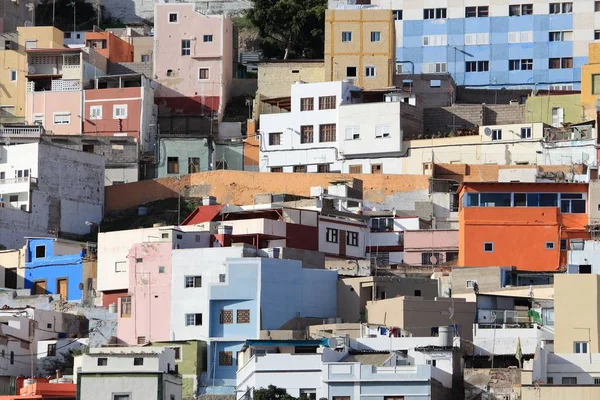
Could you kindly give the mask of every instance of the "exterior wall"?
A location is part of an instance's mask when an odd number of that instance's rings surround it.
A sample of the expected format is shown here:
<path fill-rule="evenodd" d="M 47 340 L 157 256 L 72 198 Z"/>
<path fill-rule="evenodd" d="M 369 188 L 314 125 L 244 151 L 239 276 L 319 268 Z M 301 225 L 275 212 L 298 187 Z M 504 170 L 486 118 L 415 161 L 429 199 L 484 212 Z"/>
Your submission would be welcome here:
<path fill-rule="evenodd" d="M 78 135 L 82 134 L 83 119 L 80 117 L 82 114 L 82 103 L 83 91 L 79 90 L 77 91 L 55 91 L 29 92 L 26 94 L 27 108 L 27 120 L 32 121 L 37 118 L 42 117 L 43 125 L 46 130 L 58 135 Z M 57 113 L 70 115 L 70 124 L 54 124 L 54 115 Z"/>
<path fill-rule="evenodd" d="M 552 110 L 555 108 L 562 108 L 563 110 L 565 123 L 578 123 L 590 119 L 596 120 L 594 116 L 589 118 L 585 115 L 583 107 L 584 102 L 583 97 L 583 87 L 582 94 L 564 94 L 540 95 L 528 97 L 526 103 L 527 112 L 526 117 L 527 122 L 541 122 L 545 124 L 552 125 Z M 581 70 L 583 74 L 584 69 Z"/>
<path fill-rule="evenodd" d="M 554 349 L 555 353 L 574 353 L 574 342 L 579 341 L 588 343 L 590 353 L 599 353 L 599 345 L 600 333 L 598 321 L 599 317 L 598 301 L 600 282 L 600 275 L 559 274 L 555 276 L 554 286 L 555 294 L 555 328 Z"/>
<path fill-rule="evenodd" d="M 507 184 L 498 183 L 489 185 L 468 184 L 460 193 L 460 201 L 459 218 L 460 222 L 459 237 L 459 266 L 477 267 L 490 266 L 515 266 L 521 270 L 555 271 L 566 264 L 566 251 L 560 249 L 560 239 L 587 238 L 585 227 L 588 220 L 587 214 L 562 214 L 559 207 L 467 207 L 465 193 L 496 193 L 507 192 L 530 193 L 587 193 L 587 184 L 520 184 L 516 187 L 511 187 Z M 493 243 L 493 251 L 484 251 L 484 243 Z M 545 244 L 549 242 L 554 242 L 554 249 L 546 249 Z M 522 236 L 530 238 L 527 242 L 521 241 Z"/>
<path fill-rule="evenodd" d="M 571 247 L 568 253 L 568 268 L 567 272 L 577 274 L 581 265 L 591 265 L 591 274 L 596 274 L 600 273 L 600 261 L 599 257 L 600 253 L 600 242 L 593 240 L 586 240 L 582 243 L 583 247 L 575 246 L 571 242 Z"/>
<path fill-rule="evenodd" d="M 89 341 L 87 338 L 82 338 L 76 340 L 68 339 L 41 340 L 37 342 L 36 353 L 37 361 L 36 369 L 38 375 L 41 376 L 55 375 L 56 363 L 64 362 L 65 360 L 64 354 L 67 354 L 69 351 L 74 350 L 84 349 L 88 347 Z M 55 356 L 48 355 L 49 345 L 55 345 L 57 350 Z"/>
<path fill-rule="evenodd" d="M 0 271 L 4 271 L 4 273 L 0 273 L 0 287 L 7 287 L 6 277 L 8 268 L 16 274 L 16 284 L 14 289 L 20 289 L 24 288 L 24 273 L 23 269 L 25 265 L 25 257 L 26 247 L 11 250 L 6 250 L 0 251 Z"/>
<path fill-rule="evenodd" d="M 290 61 L 277 61 L 263 62 L 259 64 L 258 73 L 258 82 L 257 95 L 266 98 L 272 98 L 287 97 L 291 96 L 291 87 L 295 82 L 300 81 L 311 83 L 322 82 L 324 79 L 324 63 L 320 60 L 300 60 L 296 61 L 292 60 Z"/>
<path fill-rule="evenodd" d="M 581 73 L 581 105 L 585 110 L 585 117 L 589 120 L 597 120 L 597 104 L 598 94 L 594 93 L 593 82 L 593 76 L 600 74 L 600 47 L 598 43 L 589 43 L 589 63 L 582 66 Z"/>
<path fill-rule="evenodd" d="M 170 320 L 171 281 L 172 271 L 171 258 L 173 245 L 167 241 L 162 243 L 136 243 L 129 251 L 129 293 L 131 297 L 131 315 L 124 315 L 120 311 L 119 326 L 119 339 L 131 345 L 140 344 L 138 338 L 144 337 L 144 342 L 154 342 L 158 340 L 165 340 L 169 338 L 169 325 L 164 322 Z M 159 315 L 161 318 L 152 318 Z"/>
<path fill-rule="evenodd" d="M 0 61 L 3 66 L 3 71 L 0 75 L 0 83 L 3 87 L 2 106 L 9 105 L 14 107 L 14 115 L 20 117 L 26 117 L 26 107 L 25 103 L 27 60 L 25 53 L 25 42 L 29 40 L 36 40 L 38 48 L 59 48 L 63 46 L 63 32 L 53 27 L 24 27 L 18 24 L 11 28 L 5 21 L 5 32 L 10 32 L 17 31 L 16 40 L 14 44 L 13 50 L 0 50 Z M 16 82 L 11 82 L 11 70 L 17 70 L 17 78 Z M 15 38 L 14 35 L 5 34 L 3 38 Z M 4 7 L 8 7 L 8 4 L 1 4 L 0 8 Z M 30 19 L 30 11 L 26 11 Z M 22 4 L 20 8 L 27 9 Z M 10 7 L 10 9 L 15 9 L 15 7 Z"/>
<path fill-rule="evenodd" d="M 541 398 L 552 400 L 556 400 L 568 398 L 587 399 L 592 399 L 600 396 L 600 388 L 596 386 L 571 385 L 567 386 L 549 385 L 537 385 L 533 386 L 521 386 L 521 400 L 535 400 Z"/>
<path fill-rule="evenodd" d="M 443 134 L 452 132 L 459 134 L 458 129 L 468 129 L 475 130 L 481 127 L 491 125 L 498 125 L 525 124 L 526 120 L 526 109 L 525 105 L 508 105 L 502 104 L 498 105 L 478 104 L 458 104 L 448 107 L 443 107 L 427 108 L 423 110 L 424 123 L 423 128 L 426 139 L 441 133 Z"/>
<path fill-rule="evenodd" d="M 92 40 L 106 40 L 106 48 L 96 48 L 95 50 L 100 54 L 108 59 L 111 63 L 126 62 L 134 62 L 134 49 L 132 45 L 113 34 L 109 32 L 86 32 L 85 35 L 86 46 L 91 48 L 89 41 Z"/>
<path fill-rule="evenodd" d="M 321 216 L 319 220 L 318 228 L 319 232 L 319 250 L 329 256 L 355 258 L 365 258 L 366 245 L 369 229 L 365 224 L 356 224 L 337 220 L 333 218 L 328 219 Z M 327 239 L 327 229 L 332 229 L 337 231 L 337 242 L 329 242 Z M 348 238 L 351 233 L 358 233 L 358 241 L 357 246 L 348 244 Z M 342 234 L 346 236 L 346 240 L 344 243 Z"/>
<path fill-rule="evenodd" d="M 459 240 L 458 230 L 423 230 L 415 231 L 409 230 L 404 232 L 404 263 L 411 265 L 422 265 L 422 253 L 437 252 L 441 253 L 442 257 L 438 262 L 443 263 L 447 261 L 447 252 L 458 252 L 458 238 Z"/>
<path fill-rule="evenodd" d="M 202 372 L 204 372 L 204 368 L 207 364 L 206 353 L 207 347 L 206 342 L 195 340 L 190 341 L 164 342 L 155 342 L 151 344 L 154 346 L 172 348 L 179 348 L 180 359 L 175 359 L 178 373 L 182 376 L 182 399 L 194 398 L 198 392 L 200 377 Z"/>
<path fill-rule="evenodd" d="M 432 335 L 431 327 L 449 326 L 449 316 L 445 314 L 450 306 L 454 308 L 454 315 L 452 320 L 460 333 L 461 339 L 470 341 L 474 340 L 472 328 L 476 312 L 476 303 L 461 301 L 457 299 L 446 299 L 438 298 L 434 300 L 425 300 L 421 298 L 405 296 L 368 302 L 366 308 L 368 324 L 381 324 L 398 327 L 420 337 Z"/>
<path fill-rule="evenodd" d="M 32 289 L 32 296 L 34 293 L 35 282 L 42 281 L 46 281 L 46 293 L 53 294 L 59 294 L 58 279 L 67 279 L 66 291 L 64 300 L 71 301 L 81 301 L 83 297 L 83 288 L 87 287 L 87 282 L 84 282 L 83 275 L 83 250 L 81 246 L 74 246 L 70 251 L 65 254 L 59 250 L 60 243 L 57 243 L 54 239 L 27 239 L 27 252 L 25 268 L 25 276 L 24 289 Z M 36 257 L 36 246 L 45 246 L 45 256 L 40 258 Z"/>
<path fill-rule="evenodd" d="M 135 137 L 141 144 L 142 140 L 140 132 L 143 127 L 146 132 L 151 128 L 142 126 L 142 92 L 145 88 L 135 87 L 129 88 L 116 88 L 84 90 L 84 108 L 83 133 L 101 136 L 128 136 Z M 114 116 L 114 105 L 127 105 L 127 118 L 119 119 Z M 102 106 L 102 119 L 91 118 L 90 109 L 93 106 L 97 107 Z"/>
<path fill-rule="evenodd" d="M 355 80 L 357 86 L 368 89 L 388 87 L 392 85 L 393 69 L 394 35 L 392 19 L 392 14 L 390 10 L 327 10 L 325 20 L 325 81 L 337 81 L 347 78 L 346 71 L 347 66 L 357 67 L 357 76 Z M 365 67 L 375 66 L 375 77 L 366 76 Z M 348 42 L 342 41 L 342 32 L 352 32 L 352 40 Z M 377 42 L 371 41 L 371 32 L 380 32 L 381 41 Z"/>
<path fill-rule="evenodd" d="M 222 15 L 206 15 L 196 12 L 193 4 L 158 4 L 155 9 L 155 35 L 154 68 L 159 84 L 156 94 L 158 104 L 164 101 L 168 105 L 171 97 L 192 97 L 214 111 L 220 112 L 224 110 L 225 103 L 229 97 L 228 89 L 232 78 L 233 57 L 232 53 L 233 43 L 233 27 L 230 19 Z M 193 37 L 197 38 L 191 41 L 191 54 L 187 56 L 181 56 L 181 39 Z M 199 80 L 199 68 L 209 68 L 209 79 Z M 178 23 L 169 23 L 169 13 L 178 13 Z M 213 35 L 213 42 L 203 42 L 204 35 Z M 167 70 L 172 70 L 172 76 L 167 76 Z M 176 103 L 171 103 L 171 107 L 174 112 Z M 216 105 L 212 102 L 218 98 Z"/>
<path fill-rule="evenodd" d="M 194 172 L 193 167 L 190 163 L 190 157 L 199 158 L 199 172 L 211 170 L 212 163 L 213 163 L 211 151 L 209 147 L 208 139 L 202 138 L 166 138 L 164 137 L 160 139 L 160 160 L 157 169 L 159 178 L 164 177 L 185 175 Z M 168 168 L 168 157 L 178 157 L 178 167 L 179 173 L 169 173 Z"/>

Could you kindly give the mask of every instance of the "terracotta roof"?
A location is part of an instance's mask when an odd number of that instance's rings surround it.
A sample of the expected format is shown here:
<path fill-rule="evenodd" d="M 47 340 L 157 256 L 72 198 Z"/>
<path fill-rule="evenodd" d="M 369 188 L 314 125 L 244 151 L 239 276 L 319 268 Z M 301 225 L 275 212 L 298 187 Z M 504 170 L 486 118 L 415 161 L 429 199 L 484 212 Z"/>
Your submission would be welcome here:
<path fill-rule="evenodd" d="M 200 206 L 195 209 L 182 223 L 182 225 L 193 225 L 205 222 L 213 221 L 215 217 L 219 215 L 220 211 L 226 206 L 222 205 L 208 205 L 206 206 Z"/>

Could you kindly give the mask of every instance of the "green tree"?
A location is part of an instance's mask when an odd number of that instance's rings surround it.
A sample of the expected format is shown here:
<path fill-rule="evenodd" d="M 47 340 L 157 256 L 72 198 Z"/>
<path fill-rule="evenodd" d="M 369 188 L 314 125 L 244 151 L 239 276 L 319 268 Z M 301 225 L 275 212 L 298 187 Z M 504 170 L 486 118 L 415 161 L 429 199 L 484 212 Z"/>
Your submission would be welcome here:
<path fill-rule="evenodd" d="M 289 395 L 285 389 L 277 387 L 273 385 L 269 385 L 267 389 L 263 388 L 254 390 L 253 396 L 253 400 L 297 400 L 293 396 Z"/>
<path fill-rule="evenodd" d="M 323 58 L 325 12 L 327 8 L 327 0 L 253 0 L 253 8 L 247 12 L 246 16 L 252 25 L 258 29 L 262 41 L 261 47 L 266 57 L 283 56 L 283 59 L 288 59 L 292 54 L 298 58 Z"/>

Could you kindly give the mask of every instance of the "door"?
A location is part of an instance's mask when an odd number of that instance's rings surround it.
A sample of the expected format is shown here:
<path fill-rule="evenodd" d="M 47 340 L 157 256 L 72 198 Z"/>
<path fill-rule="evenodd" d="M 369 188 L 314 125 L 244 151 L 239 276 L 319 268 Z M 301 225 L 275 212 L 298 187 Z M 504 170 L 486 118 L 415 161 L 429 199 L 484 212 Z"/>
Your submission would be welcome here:
<path fill-rule="evenodd" d="M 552 126 L 555 127 L 561 127 L 564 121 L 564 109 L 562 108 L 553 108 L 552 111 Z"/>
<path fill-rule="evenodd" d="M 339 255 L 344 256 L 346 255 L 346 236 L 347 232 L 344 230 L 340 230 L 339 245 Z"/>
<path fill-rule="evenodd" d="M 47 294 L 46 287 L 47 289 L 47 285 L 45 280 L 41 280 L 39 281 L 35 281 L 34 284 L 34 295 L 38 295 Z"/>
<path fill-rule="evenodd" d="M 17 287 L 17 277 L 16 268 L 9 268 L 5 269 L 5 287 L 8 288 L 16 289 Z"/>
<path fill-rule="evenodd" d="M 67 300 L 67 280 L 68 279 L 64 278 L 62 279 L 58 279 L 57 282 L 57 294 L 59 294 L 61 298 L 61 300 Z"/>

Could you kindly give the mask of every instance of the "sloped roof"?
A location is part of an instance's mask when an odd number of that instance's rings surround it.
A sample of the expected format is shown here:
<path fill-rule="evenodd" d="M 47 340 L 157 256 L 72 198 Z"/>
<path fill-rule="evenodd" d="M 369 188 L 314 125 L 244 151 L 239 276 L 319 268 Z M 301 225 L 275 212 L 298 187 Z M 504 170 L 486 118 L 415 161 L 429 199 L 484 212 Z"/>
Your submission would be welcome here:
<path fill-rule="evenodd" d="M 198 206 L 182 223 L 182 225 L 193 225 L 206 222 L 213 221 L 215 217 L 217 217 L 221 211 L 225 206 L 223 205 L 208 205 L 204 206 Z"/>

